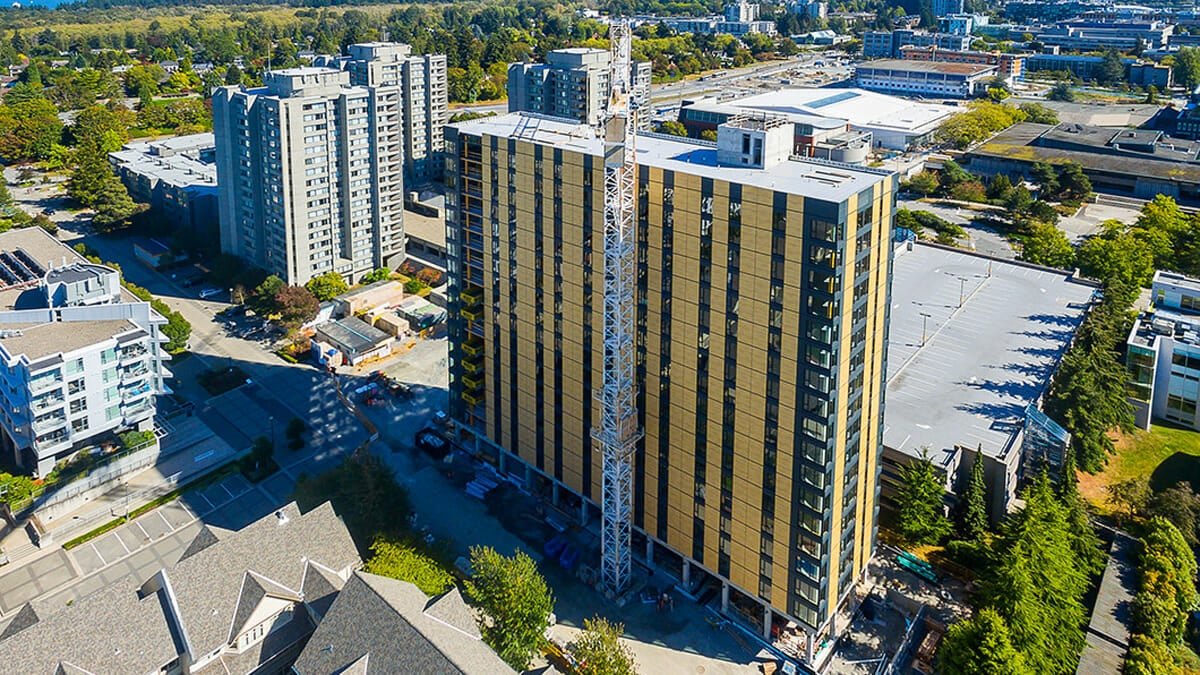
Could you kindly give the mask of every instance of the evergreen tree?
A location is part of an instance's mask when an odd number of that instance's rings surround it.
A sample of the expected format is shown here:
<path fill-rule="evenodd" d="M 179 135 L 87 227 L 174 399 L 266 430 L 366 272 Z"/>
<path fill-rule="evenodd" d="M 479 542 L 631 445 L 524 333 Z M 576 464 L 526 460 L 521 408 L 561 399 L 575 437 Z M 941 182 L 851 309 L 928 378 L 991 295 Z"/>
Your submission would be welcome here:
<path fill-rule="evenodd" d="M 1089 577 L 1093 577 L 1101 573 L 1105 564 L 1105 557 L 1100 540 L 1092 524 L 1087 505 L 1078 491 L 1078 480 L 1073 448 L 1068 447 L 1065 453 L 1057 487 L 1059 497 L 1066 511 L 1067 522 L 1072 536 L 1072 546 L 1079 564 Z"/>
<path fill-rule="evenodd" d="M 1183 671 L 1176 663 L 1169 649 L 1161 643 L 1143 634 L 1134 633 L 1131 637 L 1128 651 L 1123 668 L 1124 675 L 1180 675 Z"/>
<path fill-rule="evenodd" d="M 1075 673 L 1084 643 L 1084 626 L 1088 615 L 1082 601 L 1089 582 L 1087 574 L 1077 562 L 1073 548 L 1073 538 L 1064 508 L 1054 493 L 1048 478 L 1043 472 L 1024 494 L 1026 506 L 1006 521 L 997 549 L 996 564 L 982 588 L 983 605 L 995 609 L 1008 623 L 1014 645 L 1032 672 L 1048 675 Z"/>
<path fill-rule="evenodd" d="M 987 488 L 984 470 L 982 446 L 980 444 L 970 470 L 969 476 L 959 502 L 958 534 L 961 539 L 974 542 L 981 542 L 988 529 L 989 521 L 987 501 Z"/>
<path fill-rule="evenodd" d="M 1002 617 L 993 609 L 983 608 L 972 619 L 956 622 L 950 626 L 937 653 L 938 672 L 959 675 L 1025 675 L 1033 672 L 1027 667 L 1023 656 L 1013 645 L 1008 627 Z"/>
<path fill-rule="evenodd" d="M 945 490 L 938 471 L 929 458 L 927 448 L 922 448 L 920 456 L 904 465 L 900 471 L 900 483 L 897 494 L 899 528 L 904 538 L 913 543 L 938 543 L 950 533 L 953 524 L 944 515 L 944 500 Z"/>
<path fill-rule="evenodd" d="M 1197 605 L 1196 579 L 1197 573 L 1196 558 L 1180 532 L 1171 522 L 1161 517 L 1154 517 L 1149 522 L 1142 540 L 1142 548 L 1139 560 L 1140 583 L 1134 602 L 1134 618 L 1137 631 L 1167 645 L 1179 644 L 1182 640 L 1190 613 Z"/>

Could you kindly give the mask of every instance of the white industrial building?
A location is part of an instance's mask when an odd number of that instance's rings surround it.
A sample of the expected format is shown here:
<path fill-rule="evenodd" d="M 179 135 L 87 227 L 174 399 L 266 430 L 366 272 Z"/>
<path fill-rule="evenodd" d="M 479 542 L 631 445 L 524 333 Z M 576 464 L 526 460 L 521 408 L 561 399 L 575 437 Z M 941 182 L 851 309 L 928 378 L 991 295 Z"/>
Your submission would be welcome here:
<path fill-rule="evenodd" d="M 2 442 L 15 463 L 41 477 L 50 472 L 58 461 L 110 434 L 131 429 L 151 430 L 156 409 L 155 397 L 168 391 L 164 379 L 171 376 L 163 364 L 167 360 L 160 328 L 167 321 L 143 301 L 121 288 L 119 272 L 87 261 L 37 227 L 0 233 L 0 381 Z"/>
<path fill-rule="evenodd" d="M 927 142 L 939 126 L 959 110 L 951 106 L 911 100 L 860 89 L 795 88 L 774 91 L 743 98 L 723 101 L 715 97 L 684 101 L 679 118 L 691 131 L 710 127 L 714 129 L 728 117 L 739 112 L 756 112 L 789 117 L 797 126 L 797 135 L 819 136 L 821 131 L 841 133 L 847 129 L 870 134 L 873 147 L 894 150 L 904 150 Z"/>

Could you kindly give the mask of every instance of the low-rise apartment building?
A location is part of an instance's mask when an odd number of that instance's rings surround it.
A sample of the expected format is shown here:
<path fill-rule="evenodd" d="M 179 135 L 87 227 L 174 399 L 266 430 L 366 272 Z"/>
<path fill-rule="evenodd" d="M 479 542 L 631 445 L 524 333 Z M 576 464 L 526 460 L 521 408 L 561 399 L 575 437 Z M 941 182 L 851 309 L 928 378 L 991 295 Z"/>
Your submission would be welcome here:
<path fill-rule="evenodd" d="M 127 143 L 121 150 L 110 153 L 109 160 L 135 202 L 149 204 L 152 213 L 179 233 L 186 233 L 198 244 L 218 249 L 218 195 L 214 135 L 209 132 L 175 137 L 153 141 L 138 141 Z"/>
<path fill-rule="evenodd" d="M 160 327 L 167 322 L 146 303 L 121 288 L 119 271 L 87 261 L 37 227 L 0 233 L 0 383 L 2 443 L 5 452 L 19 466 L 42 477 L 60 461 L 112 434 L 130 429 L 151 430 L 156 409 L 155 397 L 168 391 L 165 380 L 169 375 Z"/>

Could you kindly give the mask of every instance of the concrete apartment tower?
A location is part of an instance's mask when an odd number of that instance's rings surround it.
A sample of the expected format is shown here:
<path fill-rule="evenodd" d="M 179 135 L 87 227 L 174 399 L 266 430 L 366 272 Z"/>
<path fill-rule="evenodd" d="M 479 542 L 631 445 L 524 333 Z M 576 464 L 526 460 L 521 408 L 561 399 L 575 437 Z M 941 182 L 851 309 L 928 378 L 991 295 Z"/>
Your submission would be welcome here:
<path fill-rule="evenodd" d="M 692 589 L 717 586 L 728 609 L 763 635 L 793 620 L 805 630 L 810 660 L 820 661 L 822 639 L 846 625 L 835 618 L 874 553 L 890 282 L 894 173 L 791 157 L 793 127 L 785 118 L 737 116 L 718 127 L 718 143 L 644 135 L 637 138 L 638 187 L 637 358 L 639 425 L 646 431 L 636 455 L 633 552 Z M 593 520 L 601 494 L 601 452 L 590 436 L 600 414 L 593 397 L 603 369 L 603 144 L 589 126 L 511 114 L 447 127 L 447 221 L 449 260 L 450 407 L 460 440 L 551 501 Z"/>
<path fill-rule="evenodd" d="M 394 265 L 404 258 L 403 199 L 403 144 L 401 96 L 397 87 L 353 86 L 348 72 L 327 68 L 301 67 L 266 73 L 263 87 L 223 87 L 214 92 L 213 103 L 222 250 L 280 277 L 290 284 L 302 284 L 317 275 L 333 271 L 354 282 L 371 269 Z"/>
<path fill-rule="evenodd" d="M 609 88 L 610 56 L 608 50 L 589 48 L 567 48 L 548 52 L 544 64 L 514 63 L 509 65 L 507 87 L 509 112 L 525 111 L 576 120 L 589 124 L 597 123 L 606 103 Z M 631 103 L 644 111 L 648 107 L 651 76 L 651 64 L 647 62 L 633 62 L 631 78 L 634 94 Z M 642 127 L 647 129 L 651 117 L 647 112 L 639 118 Z"/>
<path fill-rule="evenodd" d="M 351 84 L 377 88 L 397 88 L 400 95 L 404 146 L 404 177 L 406 184 L 413 186 L 441 180 L 442 170 L 443 128 L 449 119 L 448 104 L 447 59 L 444 54 L 413 55 L 410 45 L 390 42 L 373 42 L 349 45 L 347 57 L 318 57 L 316 63 L 349 71 Z"/>

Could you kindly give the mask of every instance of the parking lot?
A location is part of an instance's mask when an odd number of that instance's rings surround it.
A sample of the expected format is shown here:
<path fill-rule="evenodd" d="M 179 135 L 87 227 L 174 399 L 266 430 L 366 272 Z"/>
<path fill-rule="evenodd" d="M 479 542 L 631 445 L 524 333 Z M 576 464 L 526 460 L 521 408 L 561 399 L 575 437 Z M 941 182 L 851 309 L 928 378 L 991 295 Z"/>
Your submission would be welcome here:
<path fill-rule="evenodd" d="M 126 577 L 148 578 L 159 570 L 172 568 L 203 526 L 236 530 L 268 514 L 287 498 L 279 499 L 255 487 L 239 474 L 233 474 L 205 486 L 187 491 L 176 500 L 151 511 L 69 551 L 58 549 L 12 571 L 0 576 L 0 613 L 8 615 L 27 602 L 35 601 L 39 612 L 51 611 Z"/>

